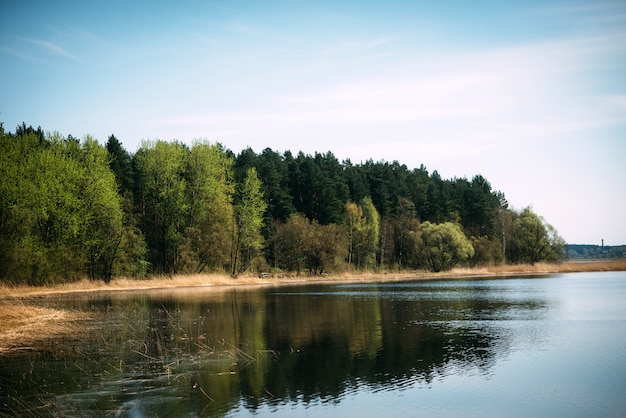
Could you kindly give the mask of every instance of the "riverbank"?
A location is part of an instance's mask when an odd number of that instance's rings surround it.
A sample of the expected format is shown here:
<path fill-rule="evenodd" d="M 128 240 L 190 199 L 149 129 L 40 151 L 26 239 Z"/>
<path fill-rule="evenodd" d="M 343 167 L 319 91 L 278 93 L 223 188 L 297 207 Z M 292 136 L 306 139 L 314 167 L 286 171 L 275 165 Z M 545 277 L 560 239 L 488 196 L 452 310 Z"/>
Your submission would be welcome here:
<path fill-rule="evenodd" d="M 145 280 L 125 279 L 114 279 L 107 285 L 102 282 L 85 280 L 63 285 L 40 287 L 16 286 L 0 286 L 0 356 L 39 349 L 43 343 L 54 338 L 75 335 L 87 326 L 89 319 L 85 313 L 39 306 L 33 300 L 71 294 L 94 292 L 138 291 L 145 290 L 190 287 L 202 287 L 204 291 L 211 289 L 218 291 L 274 286 L 319 283 L 356 283 L 443 279 L 482 278 L 581 272 L 606 271 L 626 271 L 626 260 L 614 260 L 612 261 L 569 262 L 554 264 L 544 264 L 482 267 L 478 268 L 459 268 L 448 272 L 434 273 L 423 271 L 410 271 L 379 273 L 347 273 L 334 275 L 309 277 L 305 276 L 271 276 L 267 277 L 245 276 L 235 278 L 225 275 L 214 274 L 200 275 L 181 275 L 173 277 L 158 277 Z"/>
<path fill-rule="evenodd" d="M 572 261 L 560 263 L 539 263 L 532 265 L 507 265 L 470 268 L 456 268 L 449 271 L 436 273 L 425 271 L 371 272 L 361 272 L 333 274 L 321 276 L 292 275 L 284 274 L 256 276 L 244 275 L 236 278 L 223 274 L 178 275 L 171 277 L 162 276 L 139 280 L 123 278 L 113 279 L 108 285 L 101 281 L 94 281 L 86 279 L 70 283 L 51 286 L 22 286 L 0 285 L 0 300 L 5 300 L 46 297 L 70 293 L 127 291 L 199 286 L 220 289 L 235 287 L 273 286 L 287 284 L 302 284 L 326 282 L 362 282 L 416 280 L 480 277 L 490 277 L 600 271 L 626 271 L 626 258 L 617 260 L 589 261 Z"/>

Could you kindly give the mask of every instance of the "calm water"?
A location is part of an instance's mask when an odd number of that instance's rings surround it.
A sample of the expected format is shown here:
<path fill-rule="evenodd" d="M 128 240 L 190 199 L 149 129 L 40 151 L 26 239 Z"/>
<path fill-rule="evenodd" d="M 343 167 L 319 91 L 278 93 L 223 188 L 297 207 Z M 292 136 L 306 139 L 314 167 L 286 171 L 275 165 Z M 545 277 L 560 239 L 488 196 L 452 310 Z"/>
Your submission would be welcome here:
<path fill-rule="evenodd" d="M 197 288 L 39 301 L 51 306 L 87 311 L 95 317 L 87 332 L 72 338 L 50 341 L 45 351 L 0 359 L 0 415 L 49 416 L 117 416 L 140 417 L 202 416 L 211 417 L 285 416 L 400 417 L 622 417 L 626 416 L 626 273 L 564 274 L 540 278 L 488 280 L 458 280 L 356 285 L 300 286 L 213 294 Z"/>

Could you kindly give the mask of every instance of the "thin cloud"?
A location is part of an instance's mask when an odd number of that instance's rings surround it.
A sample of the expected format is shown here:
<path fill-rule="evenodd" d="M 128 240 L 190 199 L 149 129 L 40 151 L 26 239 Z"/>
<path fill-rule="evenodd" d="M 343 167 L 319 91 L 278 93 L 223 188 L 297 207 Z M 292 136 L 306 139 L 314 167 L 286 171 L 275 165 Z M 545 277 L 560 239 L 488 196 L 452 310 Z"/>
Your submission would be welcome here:
<path fill-rule="evenodd" d="M 62 47 L 52 42 L 34 39 L 23 38 L 23 40 L 29 43 L 36 45 L 40 47 L 49 53 L 60 56 L 68 58 L 72 58 L 72 55 L 69 53 Z"/>

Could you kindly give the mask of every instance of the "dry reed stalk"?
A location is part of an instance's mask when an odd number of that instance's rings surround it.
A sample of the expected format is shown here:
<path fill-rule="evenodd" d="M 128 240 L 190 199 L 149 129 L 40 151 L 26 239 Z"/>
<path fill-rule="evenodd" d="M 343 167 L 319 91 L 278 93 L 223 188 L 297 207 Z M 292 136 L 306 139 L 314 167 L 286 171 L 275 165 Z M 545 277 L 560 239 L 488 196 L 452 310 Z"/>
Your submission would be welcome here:
<path fill-rule="evenodd" d="M 25 304 L 18 301 L 5 301 L 0 304 L 0 355 L 8 354 L 19 351 L 28 350 L 50 338 L 68 335 L 74 335 L 83 329 L 79 322 L 88 318 L 84 313 L 56 309 Z"/>

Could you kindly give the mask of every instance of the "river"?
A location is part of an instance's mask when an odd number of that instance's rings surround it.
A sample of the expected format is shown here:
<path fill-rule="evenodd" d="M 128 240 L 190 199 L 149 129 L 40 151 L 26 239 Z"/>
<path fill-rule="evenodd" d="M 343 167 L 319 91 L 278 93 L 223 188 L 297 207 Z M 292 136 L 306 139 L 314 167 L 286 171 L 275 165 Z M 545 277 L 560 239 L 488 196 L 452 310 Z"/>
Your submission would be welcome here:
<path fill-rule="evenodd" d="M 414 281 L 388 283 L 303 285 L 216 292 L 201 288 L 82 295 L 35 300 L 43 306 L 84 311 L 94 318 L 79 335 L 50 340 L 42 350 L 0 358 L 0 415 L 43 416 L 209 417 L 320 416 L 331 414 L 335 417 L 622 417 L 626 416 L 626 272 L 572 273 L 540 277 Z"/>

